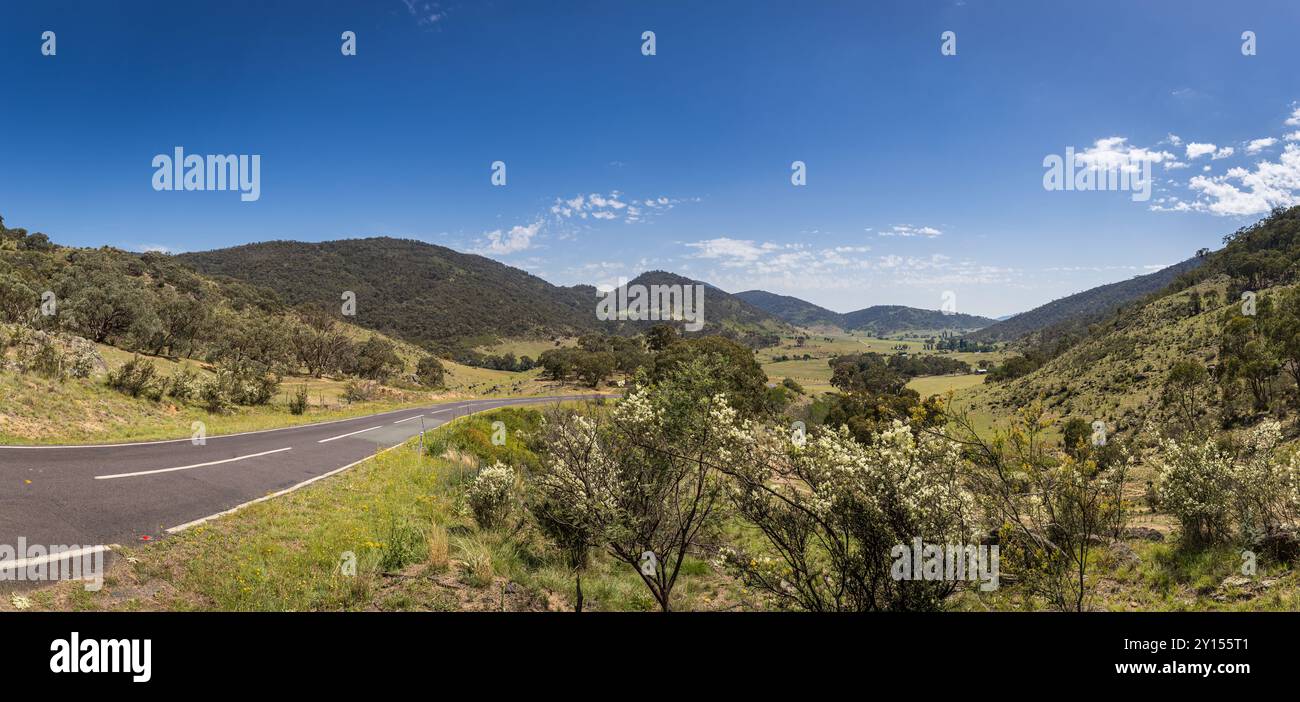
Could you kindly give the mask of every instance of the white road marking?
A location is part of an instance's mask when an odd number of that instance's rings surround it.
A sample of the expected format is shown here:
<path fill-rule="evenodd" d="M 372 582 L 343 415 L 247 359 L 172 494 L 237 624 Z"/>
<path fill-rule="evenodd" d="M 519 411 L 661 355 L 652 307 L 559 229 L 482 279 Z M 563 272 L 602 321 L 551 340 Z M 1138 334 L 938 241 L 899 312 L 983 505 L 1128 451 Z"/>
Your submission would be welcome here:
<path fill-rule="evenodd" d="M 393 422 L 393 424 L 399 424 L 417 419 L 425 415 L 421 414 L 417 415 Z"/>
<path fill-rule="evenodd" d="M 382 428 L 382 425 L 360 430 L 341 435 L 320 440 L 316 443 L 324 443 L 351 436 L 357 434 L 366 432 L 381 428 Z"/>
<path fill-rule="evenodd" d="M 169 468 L 126 473 L 94 476 L 96 480 L 100 480 L 140 476 L 186 470 L 191 469 L 234 462 L 281 452 L 291 450 L 292 446 L 279 449 L 226 459 L 184 466 Z"/>

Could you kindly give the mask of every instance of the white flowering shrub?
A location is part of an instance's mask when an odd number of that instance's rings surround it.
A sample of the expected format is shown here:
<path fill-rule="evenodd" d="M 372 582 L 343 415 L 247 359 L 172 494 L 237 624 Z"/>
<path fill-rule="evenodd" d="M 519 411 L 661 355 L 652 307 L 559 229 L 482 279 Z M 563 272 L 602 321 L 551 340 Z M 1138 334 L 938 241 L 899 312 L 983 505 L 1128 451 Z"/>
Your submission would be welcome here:
<path fill-rule="evenodd" d="M 515 481 L 515 473 L 513 469 L 500 463 L 496 463 L 489 467 L 482 469 L 468 487 L 465 496 L 479 526 L 484 529 L 491 529 L 500 525 L 509 514 L 511 502 L 511 496 Z"/>
<path fill-rule="evenodd" d="M 1242 541 L 1249 542 L 1274 533 L 1295 518 L 1300 501 L 1300 457 L 1278 455 L 1282 441 L 1281 426 L 1277 421 L 1266 421 L 1246 432 L 1236 447 L 1211 438 L 1183 442 L 1167 440 L 1161 442 L 1153 458 L 1157 473 L 1157 494 L 1161 507 L 1179 519 L 1185 538 L 1197 543 L 1215 543 L 1229 540 L 1235 527 Z"/>
<path fill-rule="evenodd" d="M 1212 543 L 1226 538 L 1231 528 L 1233 462 L 1232 455 L 1220 447 L 1212 437 L 1184 442 L 1165 440 L 1160 442 L 1152 462 L 1156 472 L 1156 492 L 1160 507 L 1179 520 L 1185 538 L 1194 542 Z"/>
<path fill-rule="evenodd" d="M 934 610 L 958 584 L 949 580 L 898 580 L 891 577 L 892 547 L 920 538 L 927 543 L 966 544 L 975 536 L 975 500 L 963 484 L 964 465 L 958 443 L 928 434 L 915 435 L 907 425 L 896 421 L 868 444 L 858 443 L 846 429 L 819 432 L 799 447 L 782 431 L 763 429 L 751 433 L 745 451 L 739 452 L 730 472 L 736 477 L 730 492 L 738 512 L 762 531 L 768 546 L 761 553 L 747 554 L 723 548 L 719 563 L 738 574 L 747 584 L 774 596 L 780 605 L 816 611 Z"/>
<path fill-rule="evenodd" d="M 598 411 L 590 417 L 571 417 L 560 424 L 550 420 L 544 430 L 541 474 L 533 479 L 537 489 L 549 500 L 569 536 L 589 537 L 637 573 L 663 611 L 671 610 L 671 594 L 686 554 L 698 545 L 701 534 L 713 520 L 715 510 L 723 498 L 723 469 L 736 461 L 747 428 L 725 395 L 718 361 L 692 357 L 653 383 L 644 382 L 610 411 Z"/>

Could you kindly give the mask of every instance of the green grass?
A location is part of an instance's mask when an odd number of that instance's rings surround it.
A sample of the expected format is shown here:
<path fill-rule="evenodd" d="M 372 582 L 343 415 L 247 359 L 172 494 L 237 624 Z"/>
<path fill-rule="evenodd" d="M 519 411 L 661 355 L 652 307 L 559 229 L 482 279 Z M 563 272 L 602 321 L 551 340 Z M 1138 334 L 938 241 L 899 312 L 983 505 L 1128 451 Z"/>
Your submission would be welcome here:
<path fill-rule="evenodd" d="M 950 391 L 956 391 L 982 384 L 986 376 L 981 374 L 958 374 L 956 375 L 926 376 L 914 378 L 907 383 L 907 387 L 917 391 L 923 399 L 933 395 L 942 395 Z"/>

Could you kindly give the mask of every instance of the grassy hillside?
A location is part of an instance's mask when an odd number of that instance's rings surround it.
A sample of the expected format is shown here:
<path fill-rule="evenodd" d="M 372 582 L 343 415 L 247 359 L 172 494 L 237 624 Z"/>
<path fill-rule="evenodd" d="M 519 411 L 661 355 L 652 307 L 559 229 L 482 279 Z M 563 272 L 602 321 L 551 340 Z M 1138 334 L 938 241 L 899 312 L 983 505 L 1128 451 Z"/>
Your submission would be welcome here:
<path fill-rule="evenodd" d="M 84 378 L 52 379 L 29 373 L 0 372 L 0 444 L 106 443 L 190 437 L 192 421 L 203 421 L 209 435 L 266 429 L 357 416 L 440 401 L 477 397 L 522 397 L 568 392 L 573 387 L 540 378 L 540 370 L 516 373 L 464 366 L 447 360 L 445 386 L 435 391 L 405 384 L 378 386 L 375 399 L 349 402 L 345 396 L 347 378 L 317 378 L 301 374 L 284 376 L 276 394 L 266 405 L 233 408 L 227 413 L 211 413 L 196 404 L 167 397 L 156 399 L 129 396 L 106 385 L 106 374 L 132 359 L 135 354 L 101 343 L 94 347 L 105 364 Z M 213 377 L 212 364 L 197 360 L 144 357 L 153 363 L 162 377 L 173 377 L 185 369 L 201 380 Z M 306 388 L 309 403 L 304 413 L 296 415 L 289 410 L 291 397 L 300 388 Z M 420 352 L 407 344 L 396 343 L 403 357 L 414 359 Z M 368 338 L 372 333 L 353 328 L 351 333 Z M 0 324 L 0 335 L 13 328 Z"/>
<path fill-rule="evenodd" d="M 1184 359 L 1198 359 L 1209 365 L 1217 361 L 1221 312 L 1235 303 L 1225 303 L 1190 316 L 1187 311 L 1192 293 L 1211 293 L 1226 301 L 1227 277 L 1218 275 L 1191 288 L 1152 301 L 1095 326 L 1092 333 L 1029 375 L 1002 383 L 987 382 L 958 394 L 959 400 L 978 412 L 1005 417 L 1034 400 L 1042 400 L 1054 415 L 1104 420 L 1112 427 L 1127 431 L 1140 426 L 1146 418 L 1159 419 L 1159 390 L 1174 363 Z"/>

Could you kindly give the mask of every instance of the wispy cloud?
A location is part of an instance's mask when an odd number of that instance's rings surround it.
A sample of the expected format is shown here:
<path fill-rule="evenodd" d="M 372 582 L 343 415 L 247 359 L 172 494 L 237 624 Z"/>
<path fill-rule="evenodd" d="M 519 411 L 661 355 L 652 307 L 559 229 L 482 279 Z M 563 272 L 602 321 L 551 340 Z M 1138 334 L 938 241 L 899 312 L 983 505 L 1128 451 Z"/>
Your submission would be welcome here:
<path fill-rule="evenodd" d="M 641 199 L 629 198 L 621 191 L 612 191 L 607 194 L 596 193 L 582 194 L 566 198 L 556 198 L 550 209 L 552 215 L 564 219 L 613 221 L 618 220 L 628 223 L 637 223 L 672 209 L 682 202 L 698 201 L 700 198 L 673 198 L 662 196 Z"/>
<path fill-rule="evenodd" d="M 446 18 L 447 12 L 442 8 L 441 3 L 430 0 L 402 0 L 409 13 L 419 25 L 426 26 L 435 24 Z"/>
<path fill-rule="evenodd" d="M 879 232 L 877 236 L 892 237 L 911 237 L 920 236 L 930 238 L 940 236 L 943 232 L 935 227 L 925 226 L 916 226 L 908 224 L 893 225 L 889 230 Z"/>

